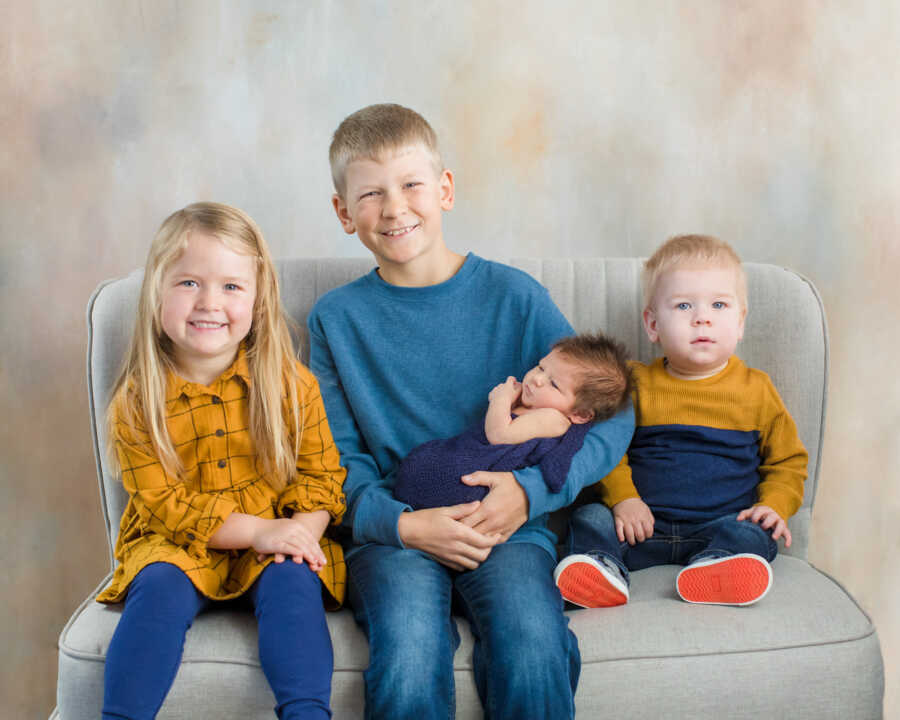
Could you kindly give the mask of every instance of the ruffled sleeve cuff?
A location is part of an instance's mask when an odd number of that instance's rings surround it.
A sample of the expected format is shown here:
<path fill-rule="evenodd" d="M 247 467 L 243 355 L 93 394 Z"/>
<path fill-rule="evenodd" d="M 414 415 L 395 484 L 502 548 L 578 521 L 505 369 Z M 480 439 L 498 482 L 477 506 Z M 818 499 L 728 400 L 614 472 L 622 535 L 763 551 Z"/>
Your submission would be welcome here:
<path fill-rule="evenodd" d="M 208 511 L 193 525 L 175 531 L 173 541 L 180 546 L 193 558 L 202 563 L 209 562 L 208 545 L 211 538 L 224 523 L 231 513 L 239 510 L 236 503 L 224 497 L 220 497 L 209 504 Z"/>
<path fill-rule="evenodd" d="M 312 512 L 326 509 L 335 524 L 339 524 L 346 511 L 346 502 L 345 495 L 341 492 L 332 492 L 317 484 L 301 480 L 287 487 L 279 498 L 277 510 L 279 516 L 283 517 L 298 512 Z"/>

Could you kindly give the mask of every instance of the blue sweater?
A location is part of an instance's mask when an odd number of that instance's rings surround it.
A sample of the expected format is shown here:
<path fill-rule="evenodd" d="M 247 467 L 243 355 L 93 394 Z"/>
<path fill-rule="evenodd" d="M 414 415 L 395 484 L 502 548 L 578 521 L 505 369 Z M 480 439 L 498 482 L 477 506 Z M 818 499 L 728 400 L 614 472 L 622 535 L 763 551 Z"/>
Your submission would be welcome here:
<path fill-rule="evenodd" d="M 458 272 L 443 284 L 419 288 L 397 287 L 384 282 L 375 270 L 357 280 L 321 296 L 309 316 L 310 366 L 318 378 L 332 432 L 348 473 L 344 488 L 349 508 L 343 524 L 351 526 L 355 545 L 371 542 L 402 547 L 397 528 L 400 513 L 412 509 L 392 496 L 396 466 L 413 448 L 431 439 L 455 436 L 481 418 L 488 394 L 499 378 L 524 376 L 549 350 L 553 342 L 572 333 L 572 328 L 550 299 L 547 290 L 524 272 L 470 254 Z M 538 466 L 514 472 L 529 499 L 529 520 L 508 541 L 536 543 L 555 556 L 555 536 L 546 528 L 546 514 L 571 503 L 583 486 L 596 482 L 613 469 L 625 452 L 634 430 L 634 415 L 630 409 L 592 428 L 581 450 L 574 456 L 566 486 L 558 493 L 550 492 Z"/>

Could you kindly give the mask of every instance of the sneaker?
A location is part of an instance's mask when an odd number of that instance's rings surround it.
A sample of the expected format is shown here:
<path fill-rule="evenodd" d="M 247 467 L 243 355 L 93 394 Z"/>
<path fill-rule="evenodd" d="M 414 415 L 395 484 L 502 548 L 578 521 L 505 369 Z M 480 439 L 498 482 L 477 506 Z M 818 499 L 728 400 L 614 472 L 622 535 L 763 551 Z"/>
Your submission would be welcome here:
<path fill-rule="evenodd" d="M 682 569 L 676 578 L 676 590 L 683 600 L 693 603 L 743 606 L 755 603 L 766 595 L 772 585 L 772 572 L 769 563 L 763 558 L 754 554 L 739 554 L 730 556 L 702 560 L 691 564 Z"/>
<path fill-rule="evenodd" d="M 554 580 L 563 598 L 569 602 L 584 608 L 610 607 L 627 603 L 629 596 L 628 586 L 624 579 L 621 571 L 614 563 L 603 557 L 583 554 L 572 554 L 560 561 L 554 572 Z"/>

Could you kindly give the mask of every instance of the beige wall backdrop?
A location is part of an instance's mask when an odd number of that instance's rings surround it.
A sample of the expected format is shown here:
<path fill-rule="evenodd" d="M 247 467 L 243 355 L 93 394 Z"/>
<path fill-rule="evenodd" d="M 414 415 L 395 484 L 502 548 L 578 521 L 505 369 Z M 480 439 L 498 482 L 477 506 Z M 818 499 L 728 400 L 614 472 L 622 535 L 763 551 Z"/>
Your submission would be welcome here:
<path fill-rule="evenodd" d="M 490 256 L 645 256 L 668 235 L 688 231 L 712 232 L 732 242 L 746 260 L 784 264 L 812 278 L 824 296 L 833 344 L 826 452 L 811 542 L 811 561 L 847 586 L 876 621 L 886 661 L 888 717 L 900 717 L 900 449 L 900 385 L 895 374 L 900 302 L 900 6 L 893 0 L 620 1 L 616 0 L 484 1 L 135 2 L 0 0 L 0 408 L 0 528 L 7 572 L 0 615 L 3 717 L 45 718 L 54 704 L 57 636 L 65 620 L 108 569 L 86 412 L 84 303 L 97 283 L 142 265 L 150 239 L 166 214 L 196 199 L 212 199 L 242 206 L 259 222 L 278 256 L 363 255 L 355 239 L 345 236 L 332 216 L 326 149 L 335 126 L 346 114 L 372 102 L 393 101 L 415 107 L 435 124 L 457 182 L 457 202 L 444 227 L 451 248 Z"/>

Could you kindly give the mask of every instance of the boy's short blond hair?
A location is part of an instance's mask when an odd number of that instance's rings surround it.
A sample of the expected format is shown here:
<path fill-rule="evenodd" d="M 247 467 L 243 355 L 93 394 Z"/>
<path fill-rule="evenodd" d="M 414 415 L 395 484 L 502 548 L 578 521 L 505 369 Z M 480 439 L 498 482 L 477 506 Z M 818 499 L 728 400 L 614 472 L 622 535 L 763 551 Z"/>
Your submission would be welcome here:
<path fill-rule="evenodd" d="M 695 268 L 699 267 L 734 268 L 736 273 L 736 291 L 739 303 L 746 310 L 747 304 L 746 278 L 740 257 L 728 243 L 712 236 L 695 234 L 690 234 L 672 237 L 660 246 L 644 264 L 642 278 L 644 309 L 650 308 L 660 279 L 664 274 L 678 268 Z"/>
<path fill-rule="evenodd" d="M 415 111 L 397 104 L 374 104 L 355 112 L 343 120 L 335 132 L 329 150 L 329 158 L 335 190 L 343 199 L 346 191 L 346 168 L 353 161 L 363 159 L 379 160 L 386 154 L 406 146 L 422 144 L 431 156 L 438 175 L 444 170 L 438 146 L 436 133 L 425 119 Z"/>

